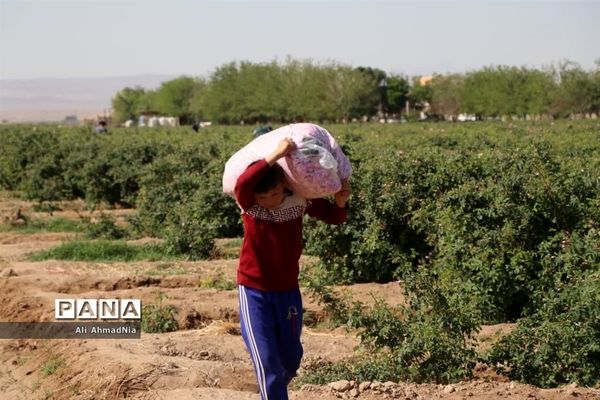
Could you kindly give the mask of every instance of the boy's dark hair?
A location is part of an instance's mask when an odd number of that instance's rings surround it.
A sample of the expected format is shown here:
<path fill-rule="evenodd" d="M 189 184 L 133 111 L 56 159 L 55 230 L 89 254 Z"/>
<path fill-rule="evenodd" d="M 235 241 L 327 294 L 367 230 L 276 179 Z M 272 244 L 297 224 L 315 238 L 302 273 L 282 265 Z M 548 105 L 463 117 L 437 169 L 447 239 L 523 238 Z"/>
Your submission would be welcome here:
<path fill-rule="evenodd" d="M 274 188 L 283 181 L 284 177 L 284 172 L 281 166 L 276 163 L 270 167 L 268 171 L 261 179 L 257 184 L 254 189 L 254 193 L 265 193 Z"/>

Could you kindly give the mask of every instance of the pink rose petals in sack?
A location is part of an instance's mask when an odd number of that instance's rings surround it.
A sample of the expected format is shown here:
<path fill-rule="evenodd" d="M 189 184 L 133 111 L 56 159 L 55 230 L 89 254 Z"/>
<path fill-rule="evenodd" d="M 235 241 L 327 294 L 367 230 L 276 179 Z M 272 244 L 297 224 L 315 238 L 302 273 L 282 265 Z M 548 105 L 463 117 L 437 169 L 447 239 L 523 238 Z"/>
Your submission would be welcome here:
<path fill-rule="evenodd" d="M 223 191 L 233 197 L 236 180 L 251 163 L 263 159 L 274 151 L 281 139 L 288 137 L 293 139 L 297 148 L 287 156 L 277 161 L 284 170 L 289 184 L 296 194 L 306 198 L 319 198 L 335 193 L 341 189 L 341 180 L 349 178 L 351 171 L 351 167 L 349 161 L 330 133 L 323 128 L 314 124 L 303 123 L 288 125 L 262 135 L 258 137 L 237 152 L 227 161 L 223 178 Z"/>
<path fill-rule="evenodd" d="M 320 126 L 312 124 L 291 124 L 291 137 L 297 145 L 297 149 L 289 154 L 290 155 L 281 161 L 291 186 L 298 195 L 308 198 L 322 197 L 336 192 L 341 189 L 341 180 L 349 177 L 351 173 L 350 163 L 330 133 Z"/>

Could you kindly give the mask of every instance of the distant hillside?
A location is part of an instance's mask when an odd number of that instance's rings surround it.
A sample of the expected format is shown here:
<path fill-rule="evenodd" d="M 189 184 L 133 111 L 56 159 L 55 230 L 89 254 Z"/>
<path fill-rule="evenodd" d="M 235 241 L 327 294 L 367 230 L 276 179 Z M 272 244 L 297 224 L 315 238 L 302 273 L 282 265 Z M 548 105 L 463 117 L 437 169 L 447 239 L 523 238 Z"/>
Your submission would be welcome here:
<path fill-rule="evenodd" d="M 142 75 L 138 76 L 93 78 L 47 78 L 28 80 L 0 80 L 0 120 L 12 122 L 41 121 L 56 121 L 63 120 L 66 115 L 77 115 L 79 119 L 105 113 L 110 107 L 111 99 L 117 91 L 125 87 L 141 86 L 146 89 L 157 88 L 162 82 L 175 78 L 175 76 L 167 75 Z"/>

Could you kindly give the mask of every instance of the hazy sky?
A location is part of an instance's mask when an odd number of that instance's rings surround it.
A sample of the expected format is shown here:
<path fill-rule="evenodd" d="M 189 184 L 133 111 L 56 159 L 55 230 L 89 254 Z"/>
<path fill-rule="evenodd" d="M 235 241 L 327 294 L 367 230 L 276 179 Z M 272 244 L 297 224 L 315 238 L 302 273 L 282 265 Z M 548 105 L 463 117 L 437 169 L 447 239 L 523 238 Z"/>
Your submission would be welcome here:
<path fill-rule="evenodd" d="M 185 74 L 195 76 L 207 76 L 218 66 L 234 60 L 246 60 L 254 62 L 285 61 L 287 56 L 318 61 L 334 61 L 354 66 L 372 66 L 386 71 L 411 75 L 450 72 L 462 72 L 488 65 L 510 65 L 540 67 L 567 59 L 578 62 L 586 69 L 594 68 L 594 60 L 600 59 L 600 1 L 483 1 L 341 1 L 166 1 L 129 0 L 121 1 L 53 1 L 0 0 L 0 79 L 23 79 L 47 77 L 98 77 L 149 74 Z"/>

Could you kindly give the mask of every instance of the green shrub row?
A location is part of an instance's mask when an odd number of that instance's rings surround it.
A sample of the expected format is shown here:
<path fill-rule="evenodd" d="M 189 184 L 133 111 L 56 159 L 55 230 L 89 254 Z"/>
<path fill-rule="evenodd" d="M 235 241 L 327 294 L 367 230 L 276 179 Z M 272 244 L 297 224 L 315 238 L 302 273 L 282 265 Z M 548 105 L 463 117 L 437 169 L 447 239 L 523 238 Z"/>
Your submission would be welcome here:
<path fill-rule="evenodd" d="M 600 385 L 600 274 L 596 272 L 577 279 L 571 284 L 550 292 L 542 307 L 534 314 L 519 321 L 515 330 L 494 346 L 488 355 L 488 362 L 500 372 L 515 380 L 519 380 L 542 387 L 554 387 L 559 385 L 575 383 L 580 385 L 593 387 Z M 600 247 L 596 247 L 596 251 L 600 251 Z"/>
<path fill-rule="evenodd" d="M 214 134 L 205 130 L 203 136 L 193 135 L 184 128 L 170 130 L 116 129 L 109 135 L 96 136 L 84 129 L 61 128 L 49 125 L 36 126 L 0 126 L 0 183 L 3 189 L 21 192 L 26 199 L 35 200 L 46 205 L 54 201 L 84 198 L 91 209 L 99 206 L 137 207 L 138 212 L 128 220 L 136 234 L 162 237 L 167 240 L 167 250 L 173 254 L 183 254 L 193 258 L 208 258 L 214 253 L 214 237 L 238 237 L 242 232 L 237 206 L 221 192 L 221 182 L 224 163 L 233 152 L 251 138 L 250 134 L 245 135 L 239 130 L 230 135 L 227 131 Z M 92 237 L 99 237 L 100 233 L 90 232 Z M 101 223 L 97 229 L 107 229 Z"/>
<path fill-rule="evenodd" d="M 572 143 L 565 143 L 562 136 L 555 137 L 549 132 L 507 132 L 484 135 L 479 133 L 423 135 L 416 144 L 407 138 L 397 146 L 379 147 L 377 155 L 357 151 L 352 146 L 364 145 L 363 141 L 349 144 L 355 170 L 352 179 L 353 194 L 348 222 L 341 227 L 329 226 L 310 220 L 308 224 L 306 251 L 326 261 L 331 283 L 386 282 L 402 278 L 421 268 L 431 269 L 450 288 L 457 281 L 475 300 L 485 322 L 512 321 L 537 309 L 549 284 L 565 283 L 569 274 L 599 268 L 583 259 L 568 258 L 564 253 L 573 252 L 571 244 L 600 226 L 600 144 L 598 131 L 581 132 L 570 136 Z M 561 264 L 551 263 L 553 257 L 570 261 Z"/>
<path fill-rule="evenodd" d="M 387 350 L 382 359 L 401 366 L 405 379 L 451 381 L 467 375 L 475 357 L 468 339 L 481 323 L 519 321 L 519 328 L 491 353 L 490 359 L 502 372 L 545 387 L 573 381 L 589 384 L 597 378 L 597 325 L 596 304 L 578 293 L 592 290 L 600 265 L 600 123 L 596 121 L 564 121 L 556 122 L 447 124 L 357 125 L 328 126 L 350 158 L 354 169 L 348 223 L 332 227 L 307 218 L 305 251 L 322 259 L 320 283 L 386 282 L 403 279 L 412 303 L 406 308 L 379 308 L 365 314 L 359 306 L 330 307 L 348 324 L 362 328 L 364 345 Z M 0 126 L 0 183 L 4 189 L 22 192 L 25 197 L 43 202 L 82 197 L 92 206 L 102 203 L 137 207 L 138 212 L 129 221 L 135 233 L 163 237 L 168 252 L 198 259 L 215 255 L 214 238 L 242 235 L 239 212 L 235 203 L 220 192 L 223 166 L 230 155 L 251 139 L 251 127 L 213 127 L 195 135 L 183 128 L 171 130 L 112 130 L 108 136 L 93 136 L 83 130 L 46 127 Z M 551 336 L 555 351 L 541 345 Z M 375 361 L 369 360 L 362 371 L 373 371 Z M 581 330 L 566 329 L 569 324 L 586 328 Z"/>

